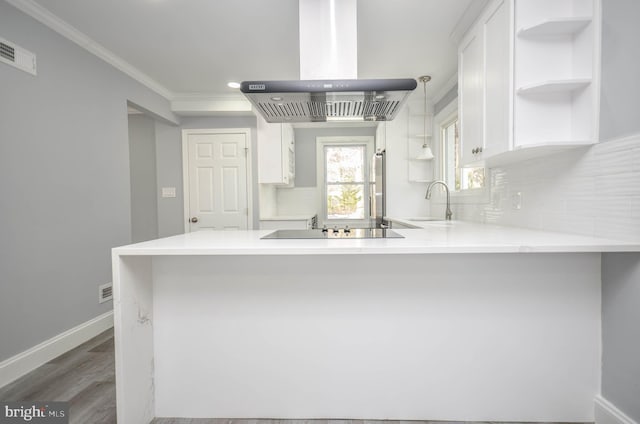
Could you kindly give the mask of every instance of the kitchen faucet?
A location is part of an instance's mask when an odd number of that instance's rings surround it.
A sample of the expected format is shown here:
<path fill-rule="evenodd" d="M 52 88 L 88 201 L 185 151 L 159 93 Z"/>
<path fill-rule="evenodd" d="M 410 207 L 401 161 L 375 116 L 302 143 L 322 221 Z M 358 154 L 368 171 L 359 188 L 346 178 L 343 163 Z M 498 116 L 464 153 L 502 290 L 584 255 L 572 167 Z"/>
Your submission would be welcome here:
<path fill-rule="evenodd" d="M 431 196 L 432 189 L 436 184 L 440 184 L 443 185 L 446 190 L 447 199 L 445 216 L 446 220 L 451 220 L 452 216 L 452 212 L 450 208 L 450 193 L 448 185 L 443 181 L 439 180 L 430 183 L 427 189 L 426 195 L 425 198 L 430 200 Z"/>

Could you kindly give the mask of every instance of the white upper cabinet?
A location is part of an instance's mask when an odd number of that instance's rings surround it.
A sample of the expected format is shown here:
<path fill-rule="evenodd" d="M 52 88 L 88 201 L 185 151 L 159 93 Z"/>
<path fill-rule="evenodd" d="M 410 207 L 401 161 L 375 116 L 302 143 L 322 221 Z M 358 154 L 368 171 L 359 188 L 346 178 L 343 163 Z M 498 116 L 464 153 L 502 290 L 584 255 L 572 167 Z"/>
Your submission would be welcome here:
<path fill-rule="evenodd" d="M 259 183 L 292 186 L 294 182 L 295 174 L 295 143 L 293 127 L 289 124 L 277 124 L 267 123 L 262 117 L 257 116 L 258 171 L 259 177 Z"/>
<path fill-rule="evenodd" d="M 376 152 L 382 151 L 386 149 L 386 122 L 383 121 L 378 123 L 376 130 L 375 141 L 375 146 Z"/>
<path fill-rule="evenodd" d="M 459 45 L 459 76 L 462 159 L 463 164 L 483 161 L 490 166 L 532 158 L 574 147 L 593 144 L 597 141 L 599 112 L 600 10 L 599 0 L 495 0 L 490 2 L 481 16 Z"/>
<path fill-rule="evenodd" d="M 484 35 L 481 28 L 475 28 L 463 41 L 459 51 L 459 77 L 460 127 L 461 159 L 463 163 L 469 163 L 479 160 L 479 156 L 484 148 L 484 115 L 485 109 L 483 103 L 484 91 L 483 87 L 484 77 Z"/>
<path fill-rule="evenodd" d="M 511 146 L 511 89 L 511 23 L 511 6 L 508 0 L 498 2 L 498 7 L 490 12 L 483 21 L 483 30 L 485 42 L 484 65 L 485 69 L 484 88 L 485 94 L 484 99 L 485 121 L 484 134 L 485 144 L 483 155 L 494 156 L 508 151 Z"/>
<path fill-rule="evenodd" d="M 483 13 L 477 23 L 462 42 L 459 51 L 459 71 L 461 138 L 461 159 L 464 165 L 473 163 L 509 150 L 511 143 L 509 126 L 510 118 L 511 56 L 510 52 L 511 16 L 510 2 L 506 0 L 492 2 Z"/>

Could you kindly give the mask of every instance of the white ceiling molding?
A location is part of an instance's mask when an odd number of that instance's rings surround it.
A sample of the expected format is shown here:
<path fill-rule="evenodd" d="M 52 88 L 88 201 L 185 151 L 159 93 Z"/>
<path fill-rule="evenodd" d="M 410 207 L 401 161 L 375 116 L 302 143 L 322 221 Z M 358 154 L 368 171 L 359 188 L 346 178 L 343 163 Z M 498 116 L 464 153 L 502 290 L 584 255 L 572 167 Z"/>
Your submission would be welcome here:
<path fill-rule="evenodd" d="M 440 101 L 458 82 L 458 76 L 456 72 L 432 97 L 434 105 Z"/>
<path fill-rule="evenodd" d="M 136 109 L 133 107 L 128 105 L 127 110 L 128 115 L 141 115 L 144 113 L 137 109 Z"/>
<path fill-rule="evenodd" d="M 171 91 L 153 79 L 89 37 L 32 0 L 5 0 L 10 4 L 32 17 L 56 32 L 77 44 L 81 47 L 110 64 L 116 68 L 145 86 L 170 101 L 174 96 Z"/>
<path fill-rule="evenodd" d="M 171 102 L 171 111 L 180 116 L 252 116 L 254 115 L 251 103 L 242 94 L 227 94 L 229 95 L 215 94 L 184 93 L 175 95 Z"/>
<path fill-rule="evenodd" d="M 474 0 L 469 5 L 454 27 L 454 28 L 450 35 L 450 39 L 454 42 L 455 45 L 458 45 L 468 30 L 480 15 L 482 11 L 489 2 L 489 0 Z"/>

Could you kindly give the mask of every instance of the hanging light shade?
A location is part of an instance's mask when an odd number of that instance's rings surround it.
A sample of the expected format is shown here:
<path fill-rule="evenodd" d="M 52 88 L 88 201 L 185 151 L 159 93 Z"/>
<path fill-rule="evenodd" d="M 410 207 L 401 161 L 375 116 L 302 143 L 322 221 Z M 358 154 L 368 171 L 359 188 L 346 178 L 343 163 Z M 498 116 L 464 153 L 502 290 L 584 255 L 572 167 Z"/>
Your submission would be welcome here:
<path fill-rule="evenodd" d="M 429 147 L 428 138 L 429 138 L 427 130 L 427 113 L 428 109 L 427 98 L 427 89 L 426 85 L 431 79 L 431 77 L 427 75 L 418 78 L 419 81 L 423 83 L 424 101 L 424 130 L 423 135 L 424 139 L 421 150 L 419 154 L 415 159 L 426 160 L 433 160 L 434 156 L 430 146 Z"/>

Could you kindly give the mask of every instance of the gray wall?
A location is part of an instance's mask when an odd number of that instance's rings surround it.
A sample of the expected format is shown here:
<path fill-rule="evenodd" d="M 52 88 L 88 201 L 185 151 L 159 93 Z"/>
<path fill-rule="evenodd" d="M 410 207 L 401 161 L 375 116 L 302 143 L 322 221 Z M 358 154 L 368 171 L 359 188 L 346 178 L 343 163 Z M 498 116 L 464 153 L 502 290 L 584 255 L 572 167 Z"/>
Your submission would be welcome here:
<path fill-rule="evenodd" d="M 640 0 L 603 0 L 602 57 L 602 78 L 600 132 L 601 141 L 640 132 L 640 51 L 637 44 L 640 39 L 640 26 L 638 22 L 640 15 Z"/>
<path fill-rule="evenodd" d="M 623 254 L 603 254 L 602 267 L 602 320 L 603 344 L 602 395 L 635 421 L 640 422 L 640 345 L 640 253 Z M 602 77 L 600 136 L 602 140 L 640 133 L 640 52 L 638 45 L 640 30 L 637 21 L 640 16 L 640 3 L 636 0 L 603 0 Z"/>
<path fill-rule="evenodd" d="M 158 197 L 157 203 L 158 207 L 158 237 L 165 237 L 184 233 L 183 207 L 183 198 L 181 129 L 156 120 L 155 126 L 156 142 L 156 165 L 158 194 L 162 187 L 176 187 L 176 198 L 164 198 Z"/>
<path fill-rule="evenodd" d="M 636 253 L 618 253 L 614 254 L 603 254 L 602 263 L 602 277 L 603 281 L 602 294 L 603 365 L 602 374 L 602 395 L 635 421 L 640 423 L 640 281 L 640 255 Z"/>
<path fill-rule="evenodd" d="M 158 238 L 158 191 L 156 179 L 156 149 L 155 120 L 142 114 L 136 115 L 129 115 L 128 124 L 129 136 L 130 178 L 131 196 L 131 242 L 139 242 Z"/>
<path fill-rule="evenodd" d="M 184 213 L 184 203 L 182 163 L 182 129 L 240 128 L 250 128 L 252 136 L 252 147 L 253 223 L 255 229 L 259 228 L 259 203 L 257 163 L 256 122 L 255 116 L 249 117 L 197 117 L 183 118 L 180 126 L 176 127 L 162 122 L 156 122 L 156 142 L 157 172 L 158 194 L 162 187 L 176 187 L 176 198 L 158 198 L 158 220 L 159 236 L 164 237 L 183 233 L 185 220 Z"/>
<path fill-rule="evenodd" d="M 316 160 L 316 137 L 364 136 L 375 136 L 376 131 L 376 127 L 339 127 L 337 128 L 298 128 L 294 130 L 295 134 L 295 168 L 296 172 L 295 179 L 295 187 L 317 187 Z"/>
<path fill-rule="evenodd" d="M 170 111 L 169 102 L 91 54 L 4 2 L 0 0 L 0 20 L 1 36 L 37 54 L 38 75 L 34 76 L 0 63 L 0 214 L 0 361 L 12 356 L 111 309 L 111 303 L 98 304 L 98 285 L 111 281 L 111 247 L 130 243 L 131 233 L 127 99 L 167 120 L 177 120 Z"/>

